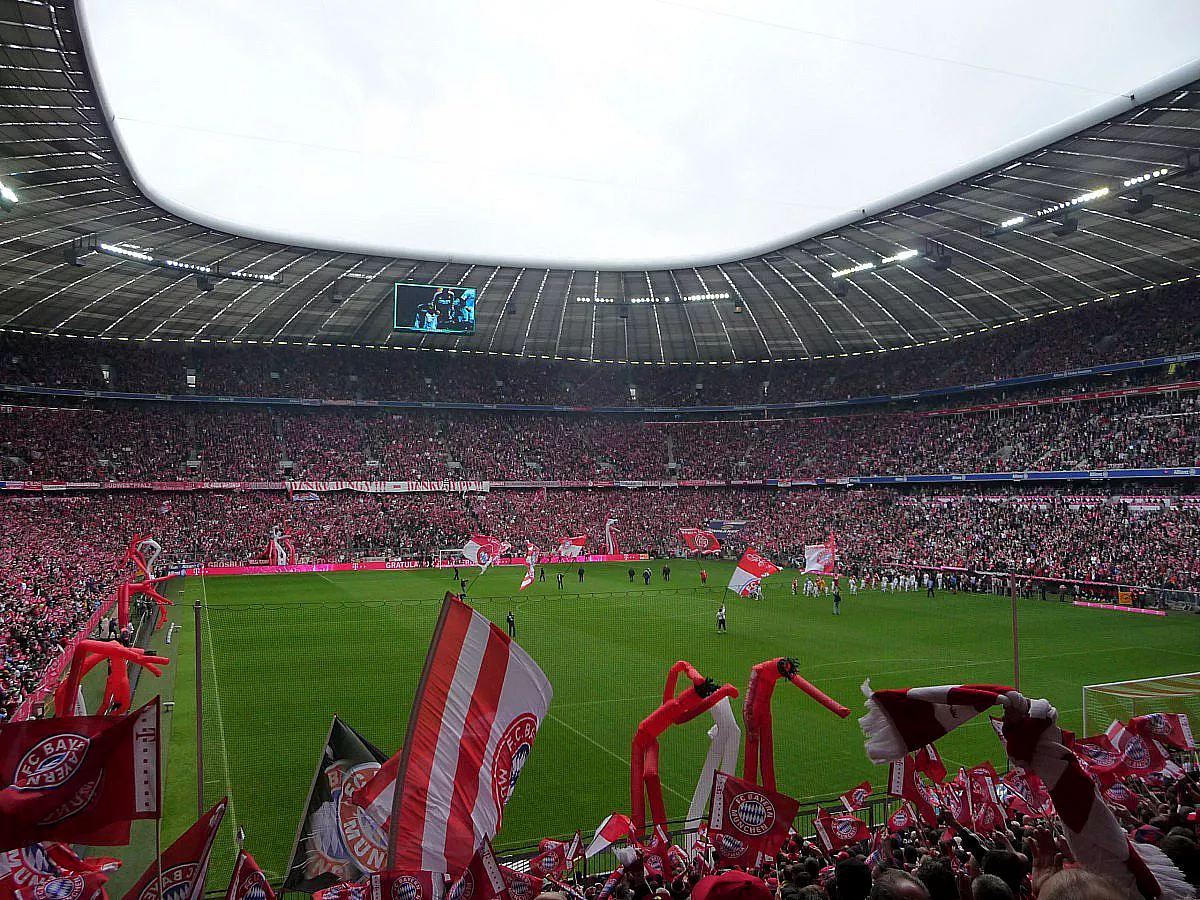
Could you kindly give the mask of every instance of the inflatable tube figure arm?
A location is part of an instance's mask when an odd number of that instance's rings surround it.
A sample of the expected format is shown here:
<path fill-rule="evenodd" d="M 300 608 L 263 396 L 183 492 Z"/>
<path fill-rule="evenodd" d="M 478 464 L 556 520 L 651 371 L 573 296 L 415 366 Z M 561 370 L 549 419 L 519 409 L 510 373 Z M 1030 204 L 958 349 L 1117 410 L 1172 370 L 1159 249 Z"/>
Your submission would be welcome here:
<path fill-rule="evenodd" d="M 668 703 L 676 694 L 677 685 L 680 674 L 685 674 L 695 687 L 708 681 L 692 664 L 684 660 L 680 660 L 673 664 L 668 673 L 663 694 L 663 704 Z"/>
<path fill-rule="evenodd" d="M 112 670 L 109 675 L 105 693 L 105 713 L 123 713 L 129 709 L 129 687 L 127 665 L 132 662 L 145 668 L 157 677 L 162 675 L 162 666 L 169 664 L 169 659 L 151 654 L 138 648 L 130 648 L 116 642 L 106 641 L 84 640 L 77 645 L 73 653 L 68 678 L 55 690 L 55 716 L 62 717 L 69 710 L 73 712 L 80 684 L 85 674 L 101 662 L 107 660 L 112 662 Z M 107 708 L 114 699 L 120 704 L 124 700 L 124 707 L 112 711 Z"/>

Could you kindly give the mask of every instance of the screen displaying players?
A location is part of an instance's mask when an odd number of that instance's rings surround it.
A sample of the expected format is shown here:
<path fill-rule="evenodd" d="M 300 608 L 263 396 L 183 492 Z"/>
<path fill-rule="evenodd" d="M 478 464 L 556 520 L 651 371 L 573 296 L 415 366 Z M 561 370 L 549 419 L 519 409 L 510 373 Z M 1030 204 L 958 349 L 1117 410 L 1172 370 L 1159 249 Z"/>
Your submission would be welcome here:
<path fill-rule="evenodd" d="M 436 333 L 469 334 L 475 331 L 475 308 L 476 288 L 398 283 L 394 285 L 394 330 L 403 330 Z"/>

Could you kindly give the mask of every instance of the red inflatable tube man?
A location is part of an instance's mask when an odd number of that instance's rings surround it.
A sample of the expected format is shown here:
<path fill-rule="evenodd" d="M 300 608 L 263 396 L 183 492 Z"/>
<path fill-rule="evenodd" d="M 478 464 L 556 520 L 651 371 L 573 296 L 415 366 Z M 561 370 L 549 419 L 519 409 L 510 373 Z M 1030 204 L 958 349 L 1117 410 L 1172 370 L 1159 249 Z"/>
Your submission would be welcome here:
<path fill-rule="evenodd" d="M 636 836 L 640 838 L 645 830 L 645 801 L 648 794 L 653 823 L 666 826 L 666 815 L 659 770 L 659 737 L 672 726 L 683 724 L 707 712 L 724 698 L 738 698 L 739 692 L 734 686 L 726 684 L 719 687 L 710 679 L 706 679 L 690 663 L 681 660 L 672 665 L 667 677 L 662 705 L 639 724 L 632 741 L 631 766 L 631 816 Z M 686 674 L 692 684 L 676 696 L 675 690 L 680 674 Z"/>
<path fill-rule="evenodd" d="M 774 765 L 771 702 L 776 683 L 782 679 L 788 680 L 842 719 L 849 715 L 850 710 L 829 697 L 797 673 L 798 663 L 794 658 L 781 657 L 765 661 L 753 667 L 744 703 L 743 715 L 746 731 L 742 777 L 771 790 L 776 788 Z M 761 781 L 758 775 L 761 767 Z"/>
<path fill-rule="evenodd" d="M 117 606 L 118 614 L 118 623 L 122 628 L 131 622 L 130 611 L 130 603 L 134 594 L 143 594 L 147 596 L 157 604 L 159 614 L 155 627 L 155 631 L 161 629 L 167 618 L 167 607 L 172 606 L 173 602 L 155 590 L 154 585 L 170 580 L 176 576 L 168 575 L 140 582 L 127 582 L 118 586 Z"/>
<path fill-rule="evenodd" d="M 163 666 L 170 662 L 167 658 L 152 655 L 138 648 L 130 648 L 116 642 L 85 640 L 76 645 L 68 677 L 55 691 L 55 716 L 61 717 L 73 714 L 80 684 L 84 675 L 102 661 L 109 660 L 111 664 L 100 714 L 109 715 L 121 715 L 130 709 L 131 693 L 127 666 L 129 662 L 142 666 L 156 676 L 161 676 Z"/>

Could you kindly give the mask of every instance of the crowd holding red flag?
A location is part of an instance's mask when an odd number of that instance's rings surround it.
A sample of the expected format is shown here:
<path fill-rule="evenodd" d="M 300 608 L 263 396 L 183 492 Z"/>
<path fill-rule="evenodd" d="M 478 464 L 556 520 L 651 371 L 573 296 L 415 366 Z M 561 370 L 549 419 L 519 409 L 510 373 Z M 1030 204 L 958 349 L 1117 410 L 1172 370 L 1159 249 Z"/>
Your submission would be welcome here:
<path fill-rule="evenodd" d="M 722 859 L 735 864 L 749 865 L 760 855 L 773 856 L 788 837 L 789 829 L 799 807 L 799 802 L 785 795 L 723 772 L 717 772 L 714 777 L 711 812 L 708 823 L 708 833 Z"/>

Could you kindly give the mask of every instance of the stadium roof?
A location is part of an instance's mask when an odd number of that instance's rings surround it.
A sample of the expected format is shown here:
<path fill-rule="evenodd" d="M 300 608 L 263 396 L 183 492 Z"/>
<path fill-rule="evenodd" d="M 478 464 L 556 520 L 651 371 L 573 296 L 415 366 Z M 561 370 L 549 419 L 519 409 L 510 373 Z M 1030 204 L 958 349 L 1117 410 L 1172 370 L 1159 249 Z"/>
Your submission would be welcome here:
<path fill-rule="evenodd" d="M 644 271 L 525 267 L 384 257 L 287 245 L 216 231 L 167 212 L 145 197 L 121 157 L 96 95 L 72 4 L 19 0 L 0 27 L 0 72 L 4 89 L 0 181 L 16 200 L 0 217 L 0 328 L 131 341 L 268 343 L 375 346 L 494 353 L 537 358 L 658 363 L 777 361 L 865 353 L 927 344 L 1200 275 L 1200 81 L 1200 68 L 1184 73 L 1160 97 L 1132 97 L 1127 111 L 1026 155 L 873 215 L 776 250 L 719 264 Z M 478 331 L 470 337 L 392 332 L 391 285 L 405 281 L 478 287 Z"/>

